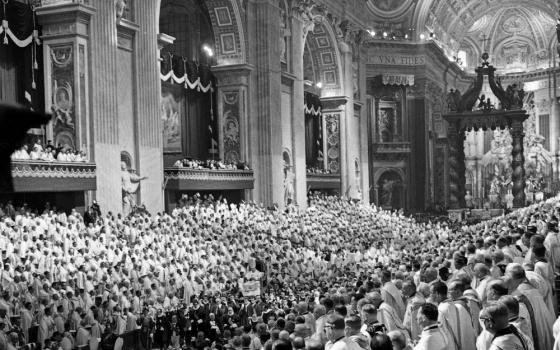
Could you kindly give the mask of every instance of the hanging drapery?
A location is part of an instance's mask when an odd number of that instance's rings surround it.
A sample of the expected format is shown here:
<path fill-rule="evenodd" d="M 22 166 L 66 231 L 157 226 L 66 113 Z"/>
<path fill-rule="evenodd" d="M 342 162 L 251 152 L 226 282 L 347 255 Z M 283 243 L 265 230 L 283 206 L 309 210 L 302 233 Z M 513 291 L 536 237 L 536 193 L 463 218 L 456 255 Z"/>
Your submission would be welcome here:
<path fill-rule="evenodd" d="M 305 92 L 304 100 L 305 100 L 304 108 L 304 112 L 306 115 L 309 114 L 315 116 L 321 116 L 322 114 L 322 105 L 319 96 L 316 95 L 311 93 Z"/>
<path fill-rule="evenodd" d="M 28 4 L 13 0 L 0 0 L 2 3 L 2 25 L 0 28 L 0 35 L 3 39 L 3 44 L 7 44 L 11 41 L 19 47 L 22 48 L 26 47 L 31 44 L 40 45 L 39 33 L 36 27 L 35 9 L 34 5 Z"/>
<path fill-rule="evenodd" d="M 308 168 L 322 168 L 322 150 L 323 146 L 322 129 L 322 105 L 319 96 L 311 93 L 305 92 L 304 98 L 305 102 L 304 110 L 305 116 L 305 128 L 306 150 L 306 163 Z"/>
<path fill-rule="evenodd" d="M 17 91 L 17 102 L 25 105 L 31 109 L 40 110 L 44 108 L 43 101 L 42 80 L 42 55 L 38 55 L 37 46 L 41 45 L 40 36 L 40 29 L 37 24 L 35 10 L 35 1 L 0 0 L 0 17 L 1 21 L 0 32 L 0 50 L 6 50 L 16 61 L 12 62 L 16 68 L 16 75 L 17 83 L 14 87 Z"/>
<path fill-rule="evenodd" d="M 197 63 L 180 56 L 176 56 L 170 53 L 165 53 L 162 59 L 160 77 L 162 81 L 179 84 L 183 84 L 186 89 L 194 90 L 205 93 L 213 90 L 214 77 L 208 66 L 200 65 Z"/>

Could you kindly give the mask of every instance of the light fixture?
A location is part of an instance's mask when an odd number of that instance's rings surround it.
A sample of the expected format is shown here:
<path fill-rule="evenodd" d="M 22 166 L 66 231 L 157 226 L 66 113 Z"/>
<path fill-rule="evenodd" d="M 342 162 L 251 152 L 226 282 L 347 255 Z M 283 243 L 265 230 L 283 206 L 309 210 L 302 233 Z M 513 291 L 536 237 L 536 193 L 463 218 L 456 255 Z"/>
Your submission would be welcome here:
<path fill-rule="evenodd" d="M 405 39 L 408 39 L 409 37 L 409 35 L 407 34 L 405 34 Z"/>
<path fill-rule="evenodd" d="M 321 89 L 323 87 L 323 83 L 321 82 L 317 82 L 316 85 L 317 88 Z"/>
<path fill-rule="evenodd" d="M 388 35 L 388 33 L 387 32 L 383 32 L 383 36 L 385 39 Z"/>
<path fill-rule="evenodd" d="M 209 57 L 213 57 L 214 53 L 212 48 L 209 46 L 205 44 L 204 44 L 202 48 L 202 49 L 206 54 Z"/>
<path fill-rule="evenodd" d="M 420 39 L 423 40 L 425 39 L 425 34 L 421 33 L 420 35 Z"/>
<path fill-rule="evenodd" d="M 369 33 L 371 37 L 375 37 L 376 36 L 376 32 L 374 30 L 370 30 Z"/>

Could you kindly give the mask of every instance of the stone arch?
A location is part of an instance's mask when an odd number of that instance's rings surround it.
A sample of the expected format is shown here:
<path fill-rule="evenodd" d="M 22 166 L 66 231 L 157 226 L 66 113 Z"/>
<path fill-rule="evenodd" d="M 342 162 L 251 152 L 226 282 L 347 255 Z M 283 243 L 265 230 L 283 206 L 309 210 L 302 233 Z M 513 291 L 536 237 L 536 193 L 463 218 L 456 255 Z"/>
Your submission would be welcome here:
<path fill-rule="evenodd" d="M 468 12 L 471 12 L 470 18 L 464 27 L 468 28 L 484 14 L 493 12 L 505 9 L 503 7 L 519 9 L 527 9 L 531 8 L 535 10 L 539 10 L 555 18 L 557 6 L 555 0 L 533 1 L 535 0 L 499 0 L 495 1 L 489 6 L 480 6 L 481 1 L 471 1 L 456 14 L 451 6 L 447 3 L 447 0 L 420 0 L 414 11 L 414 19 L 413 26 L 418 34 L 425 32 L 427 24 L 434 20 L 438 23 L 441 18 L 446 16 L 440 12 L 448 10 L 450 15 L 456 17 L 448 22 L 450 26 L 443 29 L 449 32 L 450 28 L 459 21 L 462 15 Z"/>
<path fill-rule="evenodd" d="M 386 167 L 379 169 L 375 172 L 374 177 L 374 183 L 377 184 L 383 174 L 389 172 L 393 172 L 397 174 L 404 183 L 405 179 L 405 173 L 403 169 L 402 168 L 394 167 Z"/>
<path fill-rule="evenodd" d="M 343 87 L 342 81 L 341 62 L 340 52 L 338 48 L 336 37 L 330 25 L 324 21 L 315 25 L 312 31 L 309 31 L 305 39 L 305 49 L 307 49 L 313 63 L 314 71 L 316 82 L 321 82 L 323 86 L 322 90 L 321 97 L 332 96 L 339 94 Z"/>
<path fill-rule="evenodd" d="M 215 47 L 214 48 L 216 60 L 218 65 L 242 64 L 246 62 L 247 55 L 246 52 L 246 37 L 241 15 L 239 0 L 208 0 L 203 2 L 209 17 L 213 31 Z M 166 0 L 154 0 L 158 2 L 156 17 L 157 28 L 159 28 L 159 23 L 162 3 Z M 180 7 L 186 0 L 167 0 L 175 4 Z"/>

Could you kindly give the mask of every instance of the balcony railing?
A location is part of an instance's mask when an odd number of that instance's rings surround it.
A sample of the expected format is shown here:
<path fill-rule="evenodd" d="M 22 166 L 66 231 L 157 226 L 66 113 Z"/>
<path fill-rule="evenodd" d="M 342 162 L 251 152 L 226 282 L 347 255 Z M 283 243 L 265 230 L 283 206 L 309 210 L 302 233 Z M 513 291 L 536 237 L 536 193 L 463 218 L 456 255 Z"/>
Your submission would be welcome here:
<path fill-rule="evenodd" d="M 327 174 L 311 173 L 307 173 L 307 185 L 308 189 L 312 190 L 335 189 L 340 190 L 341 183 L 340 174 Z"/>
<path fill-rule="evenodd" d="M 90 0 L 34 0 L 41 6 L 49 6 L 67 4 L 81 4 L 88 5 L 90 4 Z"/>
<path fill-rule="evenodd" d="M 254 174 L 252 170 L 223 170 L 201 169 L 193 169 L 173 167 L 164 168 L 166 185 L 166 189 L 173 190 L 190 190 L 194 191 L 201 190 L 235 190 L 252 189 L 254 185 Z"/>
<path fill-rule="evenodd" d="M 11 168 L 15 192 L 64 192 L 96 190 L 96 165 L 93 163 L 69 162 L 49 162 L 41 161 L 13 160 Z"/>
<path fill-rule="evenodd" d="M 411 149 L 410 142 L 392 142 L 388 143 L 375 143 L 373 144 L 373 148 L 375 153 L 410 153 Z"/>

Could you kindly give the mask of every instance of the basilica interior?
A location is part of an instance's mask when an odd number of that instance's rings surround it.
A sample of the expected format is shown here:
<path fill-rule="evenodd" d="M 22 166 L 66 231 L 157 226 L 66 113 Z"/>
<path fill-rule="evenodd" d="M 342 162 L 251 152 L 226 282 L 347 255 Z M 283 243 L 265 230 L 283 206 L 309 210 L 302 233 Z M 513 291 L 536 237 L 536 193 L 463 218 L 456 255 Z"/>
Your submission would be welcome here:
<path fill-rule="evenodd" d="M 22 148 L 12 155 L 12 172 L 16 192 L 9 197 L 27 203 L 50 201 L 83 209 L 95 201 L 108 210 L 125 213 L 140 205 L 152 212 L 171 211 L 185 196 L 210 195 L 234 202 L 249 201 L 282 208 L 292 203 L 305 208 L 309 192 L 329 193 L 391 209 L 419 212 L 466 208 L 495 210 L 524 206 L 559 192 L 559 113 L 557 91 L 557 4 L 552 0 L 100 0 L 6 0 L 0 8 L 3 22 L 0 33 L 0 100 L 52 114 L 49 124 L 29 130 Z"/>

